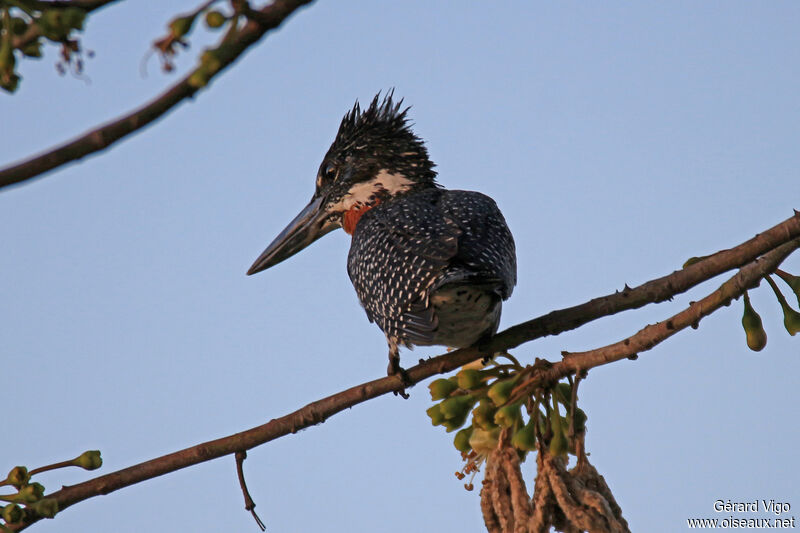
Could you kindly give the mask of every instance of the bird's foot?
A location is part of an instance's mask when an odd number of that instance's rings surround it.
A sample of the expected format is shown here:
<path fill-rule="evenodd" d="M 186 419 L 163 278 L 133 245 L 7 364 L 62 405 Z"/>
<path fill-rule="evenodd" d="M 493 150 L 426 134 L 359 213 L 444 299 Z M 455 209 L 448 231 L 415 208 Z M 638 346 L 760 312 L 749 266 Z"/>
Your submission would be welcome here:
<path fill-rule="evenodd" d="M 406 399 L 410 398 L 409 394 L 405 392 L 405 388 L 412 384 L 406 370 L 400 366 L 399 355 L 390 354 L 389 365 L 387 371 L 388 376 L 398 376 L 403 386 L 403 389 L 399 391 L 394 391 L 394 394 Z"/>

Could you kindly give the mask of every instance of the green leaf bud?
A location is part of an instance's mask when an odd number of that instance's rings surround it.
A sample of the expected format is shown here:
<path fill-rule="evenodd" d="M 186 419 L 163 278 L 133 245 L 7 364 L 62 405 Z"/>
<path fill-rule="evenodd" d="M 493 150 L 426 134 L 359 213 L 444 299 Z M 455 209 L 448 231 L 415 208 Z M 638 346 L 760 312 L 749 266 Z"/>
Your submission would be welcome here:
<path fill-rule="evenodd" d="M 445 428 L 448 433 L 452 432 L 460 428 L 465 424 L 469 414 L 469 409 L 455 417 L 447 419 L 442 424 Z"/>
<path fill-rule="evenodd" d="M 787 305 L 784 309 L 784 323 L 785 327 L 789 334 L 793 336 L 800 331 L 800 313 L 793 309 Z"/>
<path fill-rule="evenodd" d="M 46 10 L 42 13 L 40 18 L 38 22 L 42 25 L 48 27 L 46 28 L 54 29 L 62 26 L 63 22 L 63 15 L 62 10 L 56 8 Z"/>
<path fill-rule="evenodd" d="M 441 400 L 446 398 L 454 391 L 458 388 L 458 384 L 451 379 L 440 378 L 433 381 L 428 386 L 433 401 Z"/>
<path fill-rule="evenodd" d="M 77 7 L 67 7 L 63 12 L 63 22 L 65 26 L 79 30 L 83 30 L 83 27 L 86 16 L 86 11 Z"/>
<path fill-rule="evenodd" d="M 532 451 L 536 450 L 536 423 L 535 418 L 532 417 L 528 422 L 528 423 L 516 431 L 512 437 L 511 444 L 518 449 L 524 451 Z"/>
<path fill-rule="evenodd" d="M 431 418 L 432 423 L 434 426 L 442 424 L 444 422 L 445 418 L 441 411 L 441 404 L 438 403 L 426 410 L 426 414 Z"/>
<path fill-rule="evenodd" d="M 746 336 L 746 341 L 749 348 L 754 351 L 760 351 L 767 345 L 767 336 L 762 323 L 760 315 L 753 309 L 747 291 L 744 295 L 744 312 L 741 320 Z"/>
<path fill-rule="evenodd" d="M 103 462 L 101 456 L 101 452 L 98 450 L 88 450 L 72 461 L 73 465 L 89 470 L 94 470 L 100 468 Z"/>
<path fill-rule="evenodd" d="M 521 419 L 520 410 L 520 404 L 510 404 L 499 408 L 494 415 L 494 423 L 502 427 L 507 428 L 512 427 L 517 421 Z"/>
<path fill-rule="evenodd" d="M 67 38 L 71 28 L 65 26 L 63 19 L 63 14 L 61 9 L 49 9 L 44 11 L 37 21 L 41 29 L 44 36 L 54 42 L 60 42 Z"/>
<path fill-rule="evenodd" d="M 18 501 L 29 504 L 34 503 L 42 498 L 44 494 L 44 486 L 39 483 L 35 482 L 21 488 L 18 493 L 15 499 Z"/>
<path fill-rule="evenodd" d="M 23 512 L 22 508 L 18 505 L 12 503 L 5 506 L 2 510 L 2 517 L 4 521 L 8 524 L 12 524 L 20 521 L 23 517 Z"/>
<path fill-rule="evenodd" d="M 775 273 L 782 278 L 784 282 L 786 282 L 795 294 L 797 298 L 799 307 L 800 305 L 800 276 L 795 276 L 783 271 L 779 269 Z"/>
<path fill-rule="evenodd" d="M 514 377 L 509 379 L 499 380 L 490 387 L 487 394 L 489 398 L 493 401 L 496 406 L 501 406 L 507 402 L 516 383 L 518 377 Z"/>
<path fill-rule="evenodd" d="M 497 427 L 493 420 L 497 409 L 492 402 L 485 398 L 482 398 L 478 406 L 472 411 L 473 419 L 473 424 L 485 430 L 492 430 Z"/>
<path fill-rule="evenodd" d="M 469 441 L 472 435 L 474 427 L 471 425 L 467 427 L 458 431 L 454 438 L 454 445 L 457 450 L 463 452 L 469 452 L 471 448 Z"/>
<path fill-rule="evenodd" d="M 446 419 L 456 419 L 467 415 L 476 402 L 476 398 L 473 396 L 468 394 L 466 395 L 461 395 L 448 398 L 441 402 L 441 411 Z"/>
<path fill-rule="evenodd" d="M 7 481 L 12 485 L 18 489 L 28 483 L 30 478 L 27 468 L 24 466 L 17 466 L 12 468 L 7 477 Z"/>
<path fill-rule="evenodd" d="M 178 17 L 169 22 L 168 27 L 172 36 L 176 38 L 181 38 L 190 32 L 195 19 L 195 15 L 187 15 Z"/>
<path fill-rule="evenodd" d="M 782 308 L 784 316 L 784 325 L 789 334 L 793 336 L 800 331 L 800 314 L 789 305 L 782 293 L 771 277 L 767 276 L 765 279 L 767 280 L 774 292 Z"/>
<path fill-rule="evenodd" d="M 20 49 L 25 56 L 35 58 L 41 58 L 43 54 L 42 53 L 42 44 L 40 40 L 35 40 L 28 43 Z"/>
<path fill-rule="evenodd" d="M 482 383 L 483 373 L 477 369 L 466 368 L 459 371 L 456 375 L 458 385 L 461 389 L 470 390 L 479 387 Z"/>
<path fill-rule="evenodd" d="M 572 398 L 572 387 L 569 383 L 561 382 L 556 385 L 553 390 L 553 394 L 559 402 L 568 408 L 571 404 Z"/>
<path fill-rule="evenodd" d="M 224 25 L 227 19 L 221 12 L 214 10 L 208 11 L 205 15 L 205 22 L 208 27 L 212 29 L 217 29 Z"/>

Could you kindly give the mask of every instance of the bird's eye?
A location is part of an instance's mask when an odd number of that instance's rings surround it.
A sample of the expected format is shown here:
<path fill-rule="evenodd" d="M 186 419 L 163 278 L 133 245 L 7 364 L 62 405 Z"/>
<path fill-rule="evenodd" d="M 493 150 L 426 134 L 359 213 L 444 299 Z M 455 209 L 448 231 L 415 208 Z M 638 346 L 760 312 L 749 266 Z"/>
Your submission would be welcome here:
<path fill-rule="evenodd" d="M 326 163 L 323 167 L 321 171 L 321 176 L 324 181 L 329 182 L 334 180 L 338 172 L 335 166 L 330 163 Z"/>

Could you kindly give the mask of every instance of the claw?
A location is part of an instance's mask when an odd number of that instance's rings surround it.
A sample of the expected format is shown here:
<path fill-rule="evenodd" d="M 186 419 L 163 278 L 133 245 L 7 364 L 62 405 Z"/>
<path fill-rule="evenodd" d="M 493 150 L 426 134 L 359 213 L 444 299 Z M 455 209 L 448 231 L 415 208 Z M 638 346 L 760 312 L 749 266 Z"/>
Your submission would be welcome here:
<path fill-rule="evenodd" d="M 409 394 L 405 392 L 405 388 L 412 385 L 411 381 L 405 369 L 400 366 L 399 350 L 397 344 L 390 341 L 389 344 L 389 363 L 387 373 L 390 376 L 398 376 L 404 388 L 400 391 L 394 391 L 394 395 L 398 395 L 405 399 L 410 398 Z"/>

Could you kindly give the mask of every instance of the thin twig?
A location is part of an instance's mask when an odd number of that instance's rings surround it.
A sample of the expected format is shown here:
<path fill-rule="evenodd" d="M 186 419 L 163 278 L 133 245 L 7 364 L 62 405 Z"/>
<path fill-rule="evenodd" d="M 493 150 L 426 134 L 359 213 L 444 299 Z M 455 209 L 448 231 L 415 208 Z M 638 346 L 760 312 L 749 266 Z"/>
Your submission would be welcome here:
<path fill-rule="evenodd" d="M 0 188 L 19 183 L 50 171 L 63 165 L 103 150 L 116 142 L 148 125 L 188 98 L 192 97 L 199 89 L 190 83 L 190 79 L 195 69 L 152 101 L 120 118 L 92 130 L 73 140 L 19 163 L 0 169 Z M 278 27 L 295 11 L 314 0 L 275 0 L 258 11 L 260 15 L 257 22 L 251 19 L 231 38 L 225 41 L 225 54 L 219 58 L 220 66 L 209 78 L 213 78 L 239 58 L 245 50 L 257 42 L 268 32 Z"/>
<path fill-rule="evenodd" d="M 38 10 L 50 8 L 73 7 L 78 7 L 88 12 L 94 11 L 119 0 L 55 0 L 51 1 L 38 1 L 33 3 L 27 2 L 32 7 Z M 43 34 L 38 24 L 34 23 L 29 25 L 26 31 L 21 35 L 12 37 L 12 46 L 19 49 L 39 38 Z"/>
<path fill-rule="evenodd" d="M 265 525 L 255 511 L 256 505 L 251 496 L 247 487 L 243 470 L 243 463 L 247 456 L 246 450 L 240 450 L 235 453 L 235 455 L 238 479 L 245 501 L 245 509 L 251 512 L 252 515 L 257 524 L 262 531 L 266 530 Z"/>
<path fill-rule="evenodd" d="M 620 360 L 651 349 L 676 333 L 688 327 L 697 325 L 702 319 L 742 295 L 746 290 L 757 286 L 761 279 L 773 272 L 781 262 L 800 246 L 800 239 L 796 239 L 780 246 L 742 269 L 713 292 L 699 301 L 693 303 L 682 311 L 663 321 L 647 326 L 635 334 L 611 345 L 589 351 L 569 353 L 563 360 L 541 374 L 539 378 L 543 383 L 555 380 L 582 369 L 592 368 Z"/>

